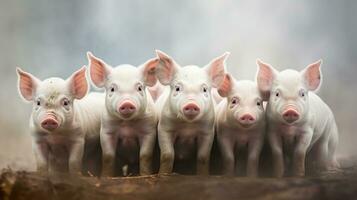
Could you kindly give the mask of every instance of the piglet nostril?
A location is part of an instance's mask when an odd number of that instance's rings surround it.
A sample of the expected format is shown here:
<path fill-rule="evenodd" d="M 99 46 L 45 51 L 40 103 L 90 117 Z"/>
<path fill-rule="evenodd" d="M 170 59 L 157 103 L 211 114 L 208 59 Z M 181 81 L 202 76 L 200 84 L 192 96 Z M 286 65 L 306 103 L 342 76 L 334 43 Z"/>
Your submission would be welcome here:
<path fill-rule="evenodd" d="M 299 118 L 299 113 L 297 111 L 290 109 L 286 111 L 283 114 L 283 116 L 284 120 L 288 122 L 288 123 L 292 123 L 298 120 Z"/>
<path fill-rule="evenodd" d="M 132 114 L 136 111 L 136 108 L 134 104 L 130 101 L 126 101 L 122 102 L 119 106 L 119 110 L 118 108 L 120 114 L 124 115 L 128 115 L 128 116 Z"/>
<path fill-rule="evenodd" d="M 41 127 L 49 131 L 52 131 L 58 128 L 59 126 L 59 124 L 55 118 L 51 117 L 46 117 L 41 123 Z"/>
<path fill-rule="evenodd" d="M 255 119 L 252 115 L 248 114 L 244 114 L 239 120 L 240 122 L 244 124 L 248 124 L 254 122 L 255 120 Z"/>
<path fill-rule="evenodd" d="M 200 108 L 194 103 L 190 103 L 186 105 L 185 105 L 183 109 L 183 112 L 186 117 L 193 118 L 197 116 L 200 112 Z"/>

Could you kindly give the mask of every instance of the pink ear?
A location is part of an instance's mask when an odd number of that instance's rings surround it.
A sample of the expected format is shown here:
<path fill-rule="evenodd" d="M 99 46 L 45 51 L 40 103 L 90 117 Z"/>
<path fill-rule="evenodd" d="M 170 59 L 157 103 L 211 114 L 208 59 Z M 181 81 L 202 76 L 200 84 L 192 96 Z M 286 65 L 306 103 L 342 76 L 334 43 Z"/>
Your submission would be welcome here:
<path fill-rule="evenodd" d="M 314 91 L 318 90 L 322 82 L 322 74 L 320 68 L 322 61 L 323 60 L 320 60 L 316 62 L 312 64 L 311 64 L 306 68 L 302 71 L 308 89 L 312 91 Z"/>
<path fill-rule="evenodd" d="M 233 85 L 231 76 L 229 74 L 225 74 L 225 75 L 221 84 L 218 89 L 218 93 L 223 97 L 227 97 L 231 91 Z"/>
<path fill-rule="evenodd" d="M 264 101 L 265 100 L 268 100 L 270 93 L 271 88 L 275 77 L 277 72 L 272 66 L 268 64 L 263 62 L 258 59 L 257 62 L 258 67 L 258 71 L 256 76 L 258 87 L 263 96 Z"/>
<path fill-rule="evenodd" d="M 159 80 L 161 84 L 165 85 L 169 85 L 172 80 L 174 75 L 178 69 L 178 67 L 174 60 L 169 56 L 163 52 L 159 50 L 156 50 L 157 55 L 159 59 L 159 64 L 157 68 L 156 75 Z"/>
<path fill-rule="evenodd" d="M 80 99 L 84 97 L 87 93 L 89 88 L 88 85 L 85 72 L 86 72 L 86 68 L 84 65 L 82 68 L 72 74 L 70 78 L 68 79 L 70 90 L 74 97 L 78 99 Z"/>
<path fill-rule="evenodd" d="M 147 62 L 142 65 L 143 71 L 143 75 L 145 84 L 151 87 L 155 85 L 157 81 L 156 74 L 156 69 L 159 63 L 159 58 L 154 58 L 147 61 Z"/>
<path fill-rule="evenodd" d="M 230 54 L 229 52 L 225 52 L 224 54 L 214 59 L 207 65 L 208 69 L 208 73 L 211 79 L 213 87 L 218 88 L 220 85 L 225 75 L 225 62 L 227 58 Z"/>
<path fill-rule="evenodd" d="M 34 100 L 33 99 L 33 97 L 37 87 L 40 81 L 35 77 L 31 74 L 20 69 L 21 68 L 16 68 L 16 69 L 18 76 L 18 86 L 19 92 L 24 99 L 28 101 Z"/>
<path fill-rule="evenodd" d="M 89 60 L 89 65 L 90 77 L 95 86 L 100 87 L 98 88 L 104 87 L 106 78 L 110 70 L 109 66 L 102 60 L 94 56 L 91 52 L 87 52 L 88 62 Z"/>

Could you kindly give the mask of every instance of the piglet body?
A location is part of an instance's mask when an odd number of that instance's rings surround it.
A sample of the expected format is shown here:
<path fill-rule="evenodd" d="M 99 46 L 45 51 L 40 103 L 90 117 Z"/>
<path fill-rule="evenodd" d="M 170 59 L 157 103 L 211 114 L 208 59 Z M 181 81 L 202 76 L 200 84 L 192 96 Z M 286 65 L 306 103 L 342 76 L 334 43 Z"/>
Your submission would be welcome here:
<path fill-rule="evenodd" d="M 209 170 L 209 165 L 210 153 L 214 135 L 214 120 L 215 118 L 214 107 L 210 91 L 212 87 L 217 87 L 223 79 L 224 73 L 224 62 L 228 54 L 226 54 L 214 60 L 210 64 L 203 68 L 191 65 L 190 66 L 180 67 L 172 58 L 160 51 L 156 51 L 160 59 L 160 63 L 157 69 L 157 76 L 161 84 L 167 86 L 156 103 L 157 110 L 159 114 L 158 135 L 159 144 L 161 152 L 160 165 L 160 169 L 159 173 L 172 173 L 174 165 L 188 166 L 188 160 L 193 160 L 197 163 L 195 172 L 189 173 L 208 174 Z"/>
<path fill-rule="evenodd" d="M 105 88 L 106 92 L 106 109 L 103 110 L 101 128 L 100 133 L 101 145 L 103 153 L 103 165 L 102 176 L 115 176 L 119 170 L 119 175 L 127 175 L 127 173 L 138 173 L 135 170 L 139 164 L 139 171 L 140 175 L 147 175 L 152 173 L 152 161 L 156 138 L 157 116 L 154 106 L 154 102 L 147 88 L 155 85 L 156 81 L 155 73 L 155 69 L 157 65 L 158 59 L 151 59 L 139 67 L 135 67 L 131 65 L 121 65 L 114 68 L 107 64 L 102 60 L 88 53 L 91 81 L 98 87 Z"/>
<path fill-rule="evenodd" d="M 268 129 L 268 137 L 272 152 L 274 167 L 274 175 L 280 177 L 284 175 L 286 167 L 290 164 L 292 167 L 291 171 L 294 176 L 305 176 L 305 162 L 307 155 L 312 163 L 306 163 L 321 171 L 336 169 L 339 165 L 336 159 L 336 150 L 338 142 L 338 132 L 336 123 L 332 111 L 324 101 L 314 93 L 320 86 L 322 81 L 322 75 L 320 69 L 321 61 L 311 64 L 301 72 L 293 70 L 286 70 L 279 72 L 269 65 L 258 60 L 259 70 L 257 77 L 258 84 L 262 93 L 268 101 L 267 109 Z"/>
<path fill-rule="evenodd" d="M 216 130 L 218 145 L 221 152 L 223 163 L 222 162 L 223 173 L 227 175 L 235 175 L 240 168 L 245 167 L 248 176 L 254 177 L 258 176 L 259 162 L 260 153 L 264 142 L 265 130 L 265 116 L 263 104 L 263 100 L 260 94 L 256 83 L 252 81 L 235 81 L 231 76 L 227 74 L 222 84 L 218 90 L 218 93 L 224 98 L 218 105 L 216 109 Z M 247 166 L 238 166 L 243 162 L 239 162 L 243 154 L 238 155 L 239 151 L 244 150 L 247 152 Z"/>
<path fill-rule="evenodd" d="M 25 100 L 33 102 L 33 110 L 30 119 L 30 131 L 33 137 L 33 148 L 37 164 L 38 172 L 57 171 L 69 172 L 75 174 L 81 172 L 83 167 L 85 174 L 88 171 L 93 174 L 98 175 L 96 168 L 100 167 L 100 163 L 92 159 L 100 152 L 99 141 L 100 118 L 102 110 L 104 107 L 104 94 L 92 93 L 87 95 L 88 85 L 85 75 L 85 68 L 83 67 L 66 80 L 58 78 L 51 78 L 41 81 L 32 75 L 19 69 L 17 70 L 19 77 L 19 89 L 20 93 Z M 93 157 L 84 156 L 92 153 Z M 83 162 L 86 166 L 81 166 Z"/>

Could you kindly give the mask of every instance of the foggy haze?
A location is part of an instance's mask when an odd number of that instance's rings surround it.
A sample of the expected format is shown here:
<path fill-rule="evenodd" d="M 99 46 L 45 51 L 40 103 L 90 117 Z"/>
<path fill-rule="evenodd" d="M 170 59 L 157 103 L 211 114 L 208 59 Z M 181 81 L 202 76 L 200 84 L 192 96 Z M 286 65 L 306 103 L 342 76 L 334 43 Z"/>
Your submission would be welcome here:
<path fill-rule="evenodd" d="M 14 69 L 18 66 L 42 79 L 52 76 L 66 78 L 74 71 L 87 64 L 86 52 L 90 51 L 112 65 L 128 63 L 134 65 L 138 65 L 155 56 L 154 49 L 159 49 L 169 54 L 181 65 L 196 64 L 202 66 L 226 51 L 230 51 L 231 55 L 228 59 L 228 70 L 236 79 L 253 79 L 257 69 L 255 61 L 259 58 L 279 69 L 291 68 L 301 70 L 310 63 L 322 59 L 323 84 L 319 94 L 334 112 L 340 131 L 339 156 L 356 155 L 357 134 L 353 126 L 357 117 L 355 106 L 356 101 L 357 71 L 356 63 L 357 39 L 356 1 L 341 1 L 327 2 L 322 0 L 314 1 L 255 1 L 221 0 L 141 1 L 106 0 L 102 1 L 56 1 L 40 0 L 36 1 L 0 0 L 0 128 L 0 168 L 8 166 L 18 169 L 34 169 L 34 165 L 28 121 L 32 105 L 24 103 L 17 93 L 17 77 Z"/>

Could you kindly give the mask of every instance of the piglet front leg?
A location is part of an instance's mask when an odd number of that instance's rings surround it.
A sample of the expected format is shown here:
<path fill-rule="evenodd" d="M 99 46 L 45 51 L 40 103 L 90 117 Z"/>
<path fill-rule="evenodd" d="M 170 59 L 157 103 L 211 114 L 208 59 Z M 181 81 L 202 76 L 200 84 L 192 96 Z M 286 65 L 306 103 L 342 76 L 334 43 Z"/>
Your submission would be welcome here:
<path fill-rule="evenodd" d="M 213 141 L 214 135 L 213 131 L 212 133 L 207 133 L 200 136 L 199 135 L 198 142 L 198 151 L 197 160 L 197 174 L 200 175 L 208 175 L 209 173 L 209 169 L 210 155 Z"/>
<path fill-rule="evenodd" d="M 231 141 L 235 141 L 225 135 L 221 135 L 223 136 L 218 136 L 217 138 L 219 145 L 222 158 L 223 166 L 222 165 L 223 170 L 223 174 L 229 176 L 233 176 L 234 174 L 234 164 L 235 160 L 234 153 L 234 143 Z"/>
<path fill-rule="evenodd" d="M 305 163 L 306 153 L 309 146 L 310 145 L 313 133 L 312 130 L 307 131 L 297 136 L 297 142 L 296 146 L 294 150 L 293 161 L 293 175 L 296 176 L 300 177 L 305 176 Z"/>
<path fill-rule="evenodd" d="M 85 143 L 83 138 L 82 138 L 75 141 L 74 142 L 71 147 L 69 155 L 69 173 L 72 174 L 81 174 L 82 166 L 82 162 L 84 151 L 84 145 Z"/>
<path fill-rule="evenodd" d="M 247 176 L 250 177 L 258 177 L 259 164 L 259 160 L 262 147 L 263 143 L 260 139 L 256 138 L 252 142 L 248 144 L 248 151 L 247 170 Z"/>
<path fill-rule="evenodd" d="M 169 131 L 161 130 L 159 129 L 158 133 L 158 137 L 161 155 L 160 156 L 160 166 L 159 173 L 162 174 L 172 173 L 173 169 L 174 161 L 174 156 L 175 156 L 173 144 L 174 144 L 174 141 Z"/>
<path fill-rule="evenodd" d="M 156 131 L 154 128 L 151 133 L 146 135 L 141 138 L 140 157 L 140 175 L 148 175 L 152 174 L 152 166 L 153 152 L 155 144 L 156 136 Z"/>
<path fill-rule="evenodd" d="M 283 153 L 282 142 L 282 138 L 279 136 L 278 136 L 276 132 L 269 132 L 268 134 L 270 145 L 271 146 L 273 162 L 274 174 L 275 177 L 283 177 L 285 168 L 284 163 Z"/>
<path fill-rule="evenodd" d="M 102 168 L 102 174 L 100 175 L 104 176 L 111 177 L 115 175 L 115 159 L 117 144 L 117 139 L 116 135 L 108 132 L 104 130 L 101 130 L 100 136 L 102 151 L 102 161 L 103 159 Z"/>
<path fill-rule="evenodd" d="M 42 141 L 34 141 L 33 144 L 33 149 L 36 161 L 37 167 L 37 172 L 45 174 L 48 173 L 49 163 L 48 164 L 49 152 L 49 148 L 47 143 Z"/>

